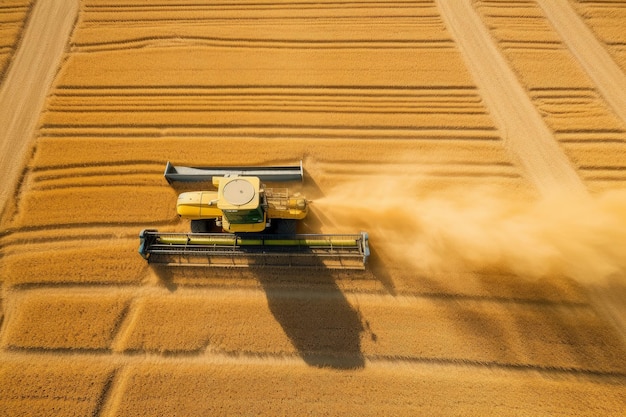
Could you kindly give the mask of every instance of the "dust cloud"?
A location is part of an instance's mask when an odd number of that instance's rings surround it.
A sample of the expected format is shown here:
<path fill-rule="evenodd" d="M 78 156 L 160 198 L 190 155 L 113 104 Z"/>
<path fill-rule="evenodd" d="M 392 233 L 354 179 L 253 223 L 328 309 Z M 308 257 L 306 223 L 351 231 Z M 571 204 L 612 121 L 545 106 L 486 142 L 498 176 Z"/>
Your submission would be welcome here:
<path fill-rule="evenodd" d="M 599 283 L 606 279 L 626 276 L 626 190 L 614 191 L 592 196 L 575 196 L 557 192 L 546 198 L 531 197 L 500 188 L 463 188 L 435 190 L 422 187 L 419 180 L 412 180 L 382 177 L 376 181 L 348 182 L 336 187 L 312 204 L 313 211 L 320 219 L 324 231 L 356 232 L 363 229 L 369 233 L 372 250 L 377 251 L 380 258 L 395 265 L 411 267 L 420 272 L 488 271 L 511 274 L 530 279 L 536 279 L 552 275 L 564 275 L 585 283 Z"/>

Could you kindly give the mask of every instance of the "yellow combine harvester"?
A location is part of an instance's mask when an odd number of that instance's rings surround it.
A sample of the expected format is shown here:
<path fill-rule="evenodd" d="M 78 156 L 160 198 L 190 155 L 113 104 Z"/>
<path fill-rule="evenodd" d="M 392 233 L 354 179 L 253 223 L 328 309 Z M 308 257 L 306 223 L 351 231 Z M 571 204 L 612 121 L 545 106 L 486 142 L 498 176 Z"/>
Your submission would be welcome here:
<path fill-rule="evenodd" d="M 177 203 L 178 216 L 191 220 L 191 233 L 160 233 L 155 230 L 143 230 L 140 235 L 139 253 L 149 262 L 173 265 L 199 265 L 231 267 L 270 266 L 290 266 L 319 267 L 339 269 L 363 269 L 369 255 L 368 236 L 364 231 L 358 234 L 296 234 L 297 222 L 308 215 L 308 200 L 299 194 L 290 195 L 287 188 L 268 188 L 261 182 L 303 181 L 302 163 L 298 166 L 264 167 L 186 167 L 174 166 L 168 163 L 164 174 L 168 182 L 211 182 L 215 190 L 184 192 L 179 195 Z"/>

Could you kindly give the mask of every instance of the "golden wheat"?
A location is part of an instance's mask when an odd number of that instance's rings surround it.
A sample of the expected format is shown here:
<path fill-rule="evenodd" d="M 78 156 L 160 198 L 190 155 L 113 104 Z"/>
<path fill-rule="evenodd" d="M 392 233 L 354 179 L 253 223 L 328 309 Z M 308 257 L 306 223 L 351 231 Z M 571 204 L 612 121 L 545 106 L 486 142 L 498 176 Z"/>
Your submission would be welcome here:
<path fill-rule="evenodd" d="M 603 42 L 617 63 L 626 71 L 626 50 L 623 46 L 626 42 L 626 36 L 623 27 L 623 23 L 626 18 L 626 8 L 622 2 L 612 2 L 606 5 L 594 3 L 580 2 L 571 2 L 580 15 L 585 20 L 585 24 L 592 29 L 597 37 Z"/>
<path fill-rule="evenodd" d="M 81 187 L 77 189 L 58 189 L 28 192 L 22 204 L 17 223 L 26 226 L 64 225 L 77 224 L 92 224 L 96 226 L 100 224 L 148 223 L 173 220 L 176 216 L 174 208 L 176 195 L 172 189 L 167 187 L 104 186 L 98 187 Z"/>
<path fill-rule="evenodd" d="M 52 350 L 59 349 L 107 349 L 110 345 L 114 336 L 115 330 L 123 316 L 125 308 L 127 304 L 124 298 L 111 294 L 78 296 L 49 295 L 43 294 L 28 294 L 19 303 L 17 313 L 8 324 L 4 333 L 6 346 L 15 348 Z"/>
<path fill-rule="evenodd" d="M 359 310 L 364 319 L 369 321 L 375 338 L 363 337 L 361 349 L 367 355 L 388 355 L 400 357 L 413 357 L 418 356 L 449 361 L 482 361 L 513 364 L 532 364 L 536 366 L 554 366 L 566 368 L 578 368 L 590 358 L 595 356 L 594 368 L 599 369 L 626 369 L 626 360 L 621 359 L 626 351 L 611 328 L 589 309 L 569 310 L 547 307 L 532 308 L 516 306 L 504 307 L 498 304 L 465 302 L 462 308 L 454 308 L 455 301 L 434 301 L 410 302 L 406 300 L 396 301 L 372 303 L 363 302 L 359 304 Z M 442 328 L 455 329 L 443 334 L 436 330 Z M 551 346 L 547 350 L 541 346 Z"/>
<path fill-rule="evenodd" d="M 600 384 L 578 379 L 547 378 L 528 372 L 519 372 L 513 377 L 496 369 L 478 370 L 462 366 L 453 367 L 440 366 L 413 368 L 407 363 L 396 366 L 374 366 L 366 371 L 342 371 L 298 367 L 278 363 L 270 366 L 251 364 L 241 366 L 225 364 L 211 365 L 178 364 L 146 364 L 130 367 L 122 396 L 114 412 L 121 415 L 138 416 L 152 410 L 171 415 L 206 415 L 234 413 L 240 415 L 269 415 L 316 414 L 374 416 L 388 413 L 399 416 L 430 415 L 482 415 L 491 413 L 496 409 L 505 413 L 531 409 L 540 414 L 554 414 L 565 410 L 576 415 L 593 416 L 598 412 L 609 414 L 625 405 L 620 384 Z M 590 409 L 590 398 L 602 398 Z"/>
<path fill-rule="evenodd" d="M 16 50 L 26 21 L 29 13 L 32 0 L 8 0 L 2 2 L 0 9 L 0 81 L 2 81 L 6 71 Z"/>
<path fill-rule="evenodd" d="M 264 299 L 256 297 L 247 297 L 234 304 L 229 296 L 205 298 L 184 298 L 174 297 L 153 297 L 140 300 L 135 307 L 132 325 L 128 332 L 128 336 L 121 348 L 131 350 L 167 352 L 172 351 L 195 351 L 207 349 L 218 352 L 295 353 L 294 349 L 278 324 L 268 310 Z"/>
<path fill-rule="evenodd" d="M 105 283 L 118 284 L 139 283 L 143 279 L 147 264 L 137 254 L 137 238 L 125 242 L 121 241 L 105 241 L 83 239 L 74 241 L 70 240 L 70 244 L 45 244 L 43 250 L 33 250 L 33 245 L 19 245 L 18 248 L 29 247 L 28 253 L 19 252 L 8 256 L 4 259 L 1 271 L 6 283 L 10 285 L 20 285 L 37 283 L 42 284 L 72 284 Z"/>
<path fill-rule="evenodd" d="M 626 407 L 623 396 L 626 350 L 618 334 L 590 304 L 586 288 L 569 278 L 583 276 L 589 282 L 623 269 L 621 195 L 590 209 L 578 200 L 540 201 L 524 170 L 526 161 L 506 147 L 508 132 L 498 130 L 435 2 L 307 2 L 191 4 L 183 0 L 147 4 L 138 0 L 84 0 L 66 54 L 41 116 L 36 144 L 16 197 L 17 208 L 0 237 L 1 312 L 0 409 L 11 415 L 232 415 L 438 415 L 535 414 L 608 415 Z M 189 224 L 176 219 L 175 203 L 181 184 L 169 185 L 162 176 L 166 161 L 188 166 L 284 165 L 303 160 L 307 180 L 292 187 L 315 201 L 304 228 L 311 232 L 370 231 L 373 255 L 365 275 L 335 275 L 327 271 L 244 271 L 161 267 L 147 264 L 136 252 L 140 229 L 188 230 Z M 472 2 L 549 127 L 590 189 L 624 188 L 625 129 L 534 2 Z M 576 4 L 618 61 L 623 54 L 620 6 Z M 18 37 L 15 27 L 2 25 L 0 39 Z"/>
<path fill-rule="evenodd" d="M 601 97 L 599 93 L 591 89 L 586 90 L 577 89 L 576 91 L 564 92 L 560 93 L 552 90 L 540 90 L 531 94 L 537 109 L 545 115 L 544 119 L 548 126 L 563 139 L 570 138 L 578 132 L 598 132 L 596 136 L 600 136 L 612 131 L 617 132 L 623 130 L 624 124 L 612 111 Z M 591 139 L 589 133 L 587 137 Z"/>
<path fill-rule="evenodd" d="M 451 164 L 481 162 L 485 165 L 496 165 L 511 164 L 511 157 L 497 140 L 451 140 L 443 138 L 439 140 L 386 140 L 366 139 L 354 140 L 335 138 L 331 140 L 321 140 L 296 138 L 274 142 L 270 139 L 230 138 L 176 138 L 154 139 L 140 138 L 131 140 L 78 138 L 48 139 L 41 140 L 33 163 L 40 169 L 80 165 L 102 165 L 102 175 L 106 175 L 106 170 L 115 169 L 115 164 L 132 164 L 136 161 L 153 161 L 156 170 L 165 168 L 165 161 L 170 160 L 175 164 L 228 166 L 230 161 L 236 160 L 243 165 L 258 165 L 266 161 L 277 161 L 284 164 L 294 163 L 304 157 L 307 171 L 316 169 L 316 161 L 338 164 L 338 168 L 349 163 L 361 162 L 394 164 L 399 163 L 418 165 Z M 458 138 L 463 139 L 464 132 L 453 132 Z M 255 149 L 253 153 L 243 153 L 241 149 Z"/>
<path fill-rule="evenodd" d="M 61 359 L 53 360 L 38 358 L 30 358 L 26 361 L 0 361 L 0 385 L 2 389 L 0 393 L 0 402 L 3 414 L 14 416 L 39 415 L 53 415 L 82 416 L 95 415 L 101 396 L 112 376 L 114 369 L 112 365 L 77 359 Z"/>

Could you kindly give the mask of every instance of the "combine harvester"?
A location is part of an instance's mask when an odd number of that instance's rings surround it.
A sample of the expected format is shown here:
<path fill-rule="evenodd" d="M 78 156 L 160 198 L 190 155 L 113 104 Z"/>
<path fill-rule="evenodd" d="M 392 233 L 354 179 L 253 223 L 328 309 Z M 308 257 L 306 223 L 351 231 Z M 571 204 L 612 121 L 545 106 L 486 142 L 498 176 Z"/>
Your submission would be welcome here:
<path fill-rule="evenodd" d="M 284 267 L 317 267 L 335 269 L 364 269 L 369 254 L 368 235 L 364 232 L 357 234 L 296 234 L 297 222 L 307 217 L 309 201 L 298 194 L 291 195 L 287 188 L 268 188 L 261 182 L 303 181 L 302 163 L 298 166 L 262 167 L 189 167 L 173 166 L 168 161 L 164 175 L 168 182 L 211 182 L 217 190 L 185 192 L 178 195 L 177 210 L 180 217 L 191 220 L 191 233 L 162 233 L 155 230 L 143 230 L 140 235 L 139 254 L 149 262 L 180 266 L 201 265 L 215 267 L 244 267 L 261 266 Z"/>

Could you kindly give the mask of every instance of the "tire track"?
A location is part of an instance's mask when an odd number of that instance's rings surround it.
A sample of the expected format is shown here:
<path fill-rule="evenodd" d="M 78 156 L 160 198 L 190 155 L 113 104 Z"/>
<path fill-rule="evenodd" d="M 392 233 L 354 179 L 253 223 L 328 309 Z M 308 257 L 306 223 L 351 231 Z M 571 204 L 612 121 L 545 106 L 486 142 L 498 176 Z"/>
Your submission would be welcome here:
<path fill-rule="evenodd" d="M 306 367 L 305 363 L 297 354 L 279 353 L 274 354 L 270 353 L 262 354 L 251 352 L 226 353 L 212 352 L 198 354 L 176 353 L 162 354 L 151 352 L 118 352 L 106 350 L 85 351 L 68 349 L 66 350 L 13 349 L 3 351 L 3 356 L 9 362 L 32 361 L 50 362 L 52 355 L 56 363 L 76 359 L 82 361 L 101 362 L 116 366 L 151 365 L 155 366 L 202 365 L 225 365 L 246 366 L 283 367 L 291 369 L 295 367 Z M 626 384 L 626 372 L 597 370 L 580 368 L 568 368 L 553 366 L 537 366 L 530 364 L 501 363 L 488 361 L 476 361 L 453 358 L 433 358 L 417 356 L 413 357 L 386 355 L 365 355 L 366 369 L 409 369 L 415 371 L 426 368 L 446 370 L 457 373 L 460 368 L 491 374 L 497 372 L 510 377 L 518 377 L 523 374 L 532 374 L 550 378 L 570 378 L 577 381 L 584 380 L 606 383 Z M 341 360 L 340 357 L 328 357 L 324 355 L 317 355 L 319 361 L 326 363 L 330 360 Z M 120 380 L 113 385 L 123 385 Z"/>
<path fill-rule="evenodd" d="M 442 0 L 437 0 L 438 5 L 445 23 L 455 39 L 470 71 L 496 124 L 500 128 L 506 146 L 517 158 L 526 175 L 543 195 L 549 195 L 555 191 L 564 189 L 574 193 L 586 193 L 585 187 L 570 162 L 556 143 L 552 134 L 541 117 L 514 73 L 500 53 L 493 41 L 487 29 L 468 0 L 451 2 Z"/>
<path fill-rule="evenodd" d="M 0 91 L 0 125 L 4 130 L 0 143 L 0 175 L 3 179 L 0 189 L 0 203 L 4 211 L 19 178 L 21 168 L 34 136 L 36 125 L 46 97 L 52 83 L 77 17 L 79 2 L 75 0 L 69 1 L 63 0 L 51 1 L 37 1 L 32 11 L 19 48 Z"/>

